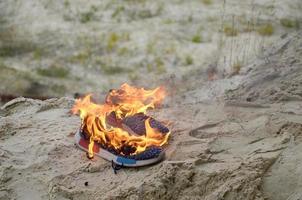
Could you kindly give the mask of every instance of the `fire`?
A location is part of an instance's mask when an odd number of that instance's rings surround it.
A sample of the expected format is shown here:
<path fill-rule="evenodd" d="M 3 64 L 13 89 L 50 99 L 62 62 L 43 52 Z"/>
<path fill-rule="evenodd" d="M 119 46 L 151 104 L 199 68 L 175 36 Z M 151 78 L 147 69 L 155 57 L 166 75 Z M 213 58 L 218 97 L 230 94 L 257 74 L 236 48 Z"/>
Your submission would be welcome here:
<path fill-rule="evenodd" d="M 136 154 L 143 151 L 150 146 L 161 146 L 167 143 L 170 132 L 164 134 L 155 128 L 152 128 L 150 124 L 150 117 L 145 122 L 145 127 L 146 133 L 143 135 L 139 135 L 131 134 L 123 129 L 120 122 L 127 117 L 140 113 L 146 114 L 148 109 L 152 109 L 160 105 L 164 98 L 166 93 L 163 87 L 158 87 L 153 90 L 146 90 L 142 88 L 136 88 L 124 83 L 120 89 L 110 91 L 105 100 L 105 104 L 97 104 L 91 101 L 91 96 L 90 94 L 81 99 L 76 100 L 75 104 L 71 111 L 75 114 L 79 114 L 82 121 L 82 129 L 88 134 L 90 139 L 88 148 L 89 150 L 88 157 L 93 158 L 93 147 L 95 142 L 111 147 L 123 154 L 122 148 L 128 147 L 132 150 L 131 154 Z M 110 119 L 114 115 L 114 119 L 110 124 Z"/>

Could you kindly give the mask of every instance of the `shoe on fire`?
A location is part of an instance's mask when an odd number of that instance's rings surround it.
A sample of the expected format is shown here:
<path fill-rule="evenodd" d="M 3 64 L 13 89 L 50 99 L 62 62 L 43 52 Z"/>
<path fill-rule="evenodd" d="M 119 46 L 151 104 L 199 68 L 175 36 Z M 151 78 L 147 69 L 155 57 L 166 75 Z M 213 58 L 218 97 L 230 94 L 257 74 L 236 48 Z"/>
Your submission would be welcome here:
<path fill-rule="evenodd" d="M 98 156 L 122 166 L 131 167 L 136 167 L 148 165 L 153 164 L 159 162 L 164 158 L 165 154 L 165 148 L 158 146 L 149 146 L 143 151 L 139 153 L 135 154 L 130 154 L 136 150 L 129 146 L 123 146 L 119 153 L 115 148 L 106 146 L 103 144 L 95 142 L 93 148 L 94 155 Z M 127 132 L 132 135 L 141 136 L 146 134 L 145 121 L 150 118 L 149 122 L 151 127 L 157 129 L 160 133 L 164 135 L 169 133 L 169 129 L 158 121 L 142 113 L 139 113 L 132 116 L 127 117 L 120 121 L 115 118 L 114 112 L 107 117 L 107 123 L 112 126 L 121 128 Z M 89 138 L 88 134 L 85 133 L 85 131 L 80 130 L 75 134 L 76 144 L 83 150 L 88 152 Z"/>

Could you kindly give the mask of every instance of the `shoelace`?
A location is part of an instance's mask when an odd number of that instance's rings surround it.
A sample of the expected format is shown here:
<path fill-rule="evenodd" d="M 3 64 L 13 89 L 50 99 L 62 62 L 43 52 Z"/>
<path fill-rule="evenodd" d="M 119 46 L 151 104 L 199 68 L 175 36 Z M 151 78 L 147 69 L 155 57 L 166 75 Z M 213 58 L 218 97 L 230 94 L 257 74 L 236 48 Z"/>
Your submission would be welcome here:
<path fill-rule="evenodd" d="M 115 174 L 117 174 L 117 171 L 123 168 L 124 166 L 122 162 L 122 165 L 120 165 L 116 163 L 112 160 L 111 165 L 112 168 Z"/>

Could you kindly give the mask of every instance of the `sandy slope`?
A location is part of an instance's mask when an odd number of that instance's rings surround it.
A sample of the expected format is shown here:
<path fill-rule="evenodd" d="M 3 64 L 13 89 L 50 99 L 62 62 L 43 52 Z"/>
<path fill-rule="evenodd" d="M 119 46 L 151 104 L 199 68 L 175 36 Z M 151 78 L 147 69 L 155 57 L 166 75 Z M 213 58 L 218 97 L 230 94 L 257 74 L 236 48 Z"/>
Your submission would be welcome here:
<path fill-rule="evenodd" d="M 255 62 L 251 71 L 236 77 L 207 83 L 212 86 L 212 90 L 202 89 L 191 91 L 181 97 L 175 97 L 161 110 L 153 113 L 159 119 L 172 121 L 172 135 L 167 152 L 167 157 L 165 161 L 154 166 L 135 169 L 122 169 L 115 175 L 109 163 L 100 158 L 96 158 L 92 161 L 87 159 L 84 153 L 74 146 L 73 134 L 78 129 L 80 121 L 78 117 L 70 115 L 69 111 L 73 103 L 72 99 L 65 98 L 42 101 L 20 98 L 14 100 L 3 106 L 0 116 L 0 199 L 207 199 L 211 200 L 226 199 L 238 199 L 247 200 L 258 199 L 297 200 L 302 198 L 302 171 L 301 164 L 302 160 L 301 111 L 302 103 L 298 98 L 292 99 L 276 100 L 269 98 L 275 94 L 265 93 L 259 105 L 257 100 L 249 101 L 241 97 L 253 91 L 257 92 L 259 87 L 250 87 L 249 83 L 261 79 L 263 67 L 274 72 L 275 63 L 285 61 L 283 72 L 288 71 L 288 76 L 283 76 L 281 82 L 289 86 L 297 80 L 289 78 L 294 75 L 301 78 L 301 71 L 295 71 L 296 67 L 301 67 L 300 54 L 291 54 L 294 44 L 298 46 L 293 49 L 301 51 L 301 37 L 293 36 L 288 36 L 280 43 L 288 41 L 289 46 L 282 51 L 273 48 L 268 53 L 271 62 L 261 65 L 266 58 L 260 59 Z M 273 79 L 263 85 L 267 88 L 275 87 L 279 79 Z M 301 97 L 301 85 L 292 88 L 291 92 Z M 290 58 L 296 61 L 292 65 L 288 65 L 286 55 L 294 55 Z M 225 89 L 232 89 L 227 94 L 223 100 Z M 237 93 L 242 96 L 231 95 Z"/>
<path fill-rule="evenodd" d="M 173 75 L 185 80 L 198 72 L 200 80 L 205 72 L 209 67 L 215 67 L 221 76 L 233 73 L 234 68 L 246 65 L 249 61 L 262 54 L 263 50 L 285 33 L 292 32 L 302 27 L 302 4 L 300 0 L 191 0 L 155 0 L 151 1 L 143 0 L 64 0 L 60 1 L 48 0 L 19 0 L 9 1 L 2 0 L 0 4 L 0 80 L 0 93 L 20 95 L 60 97 L 73 94 L 77 92 L 84 93 L 88 91 L 106 91 L 113 87 L 117 87 L 124 82 L 130 82 L 146 86 L 155 86 L 159 83 L 164 83 L 167 76 Z M 267 33 L 259 33 L 260 28 L 267 25 L 272 26 L 272 30 Z M 285 26 L 280 22 L 283 18 L 289 20 L 289 25 Z M 143 75 L 148 74 L 148 79 Z"/>

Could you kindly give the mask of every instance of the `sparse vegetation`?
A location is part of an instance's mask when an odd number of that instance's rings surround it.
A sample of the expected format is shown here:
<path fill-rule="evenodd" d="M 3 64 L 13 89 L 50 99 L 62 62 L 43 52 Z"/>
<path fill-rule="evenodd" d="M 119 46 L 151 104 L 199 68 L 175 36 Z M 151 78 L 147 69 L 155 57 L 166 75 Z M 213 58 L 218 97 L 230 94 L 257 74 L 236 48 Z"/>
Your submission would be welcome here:
<path fill-rule="evenodd" d="M 117 16 L 125 10 L 125 7 L 123 6 L 118 6 L 114 11 L 111 16 L 113 18 L 117 17 Z"/>
<path fill-rule="evenodd" d="M 63 14 L 63 17 L 64 21 L 73 21 L 74 19 L 71 15 L 67 14 Z"/>
<path fill-rule="evenodd" d="M 288 28 L 298 28 L 299 26 L 299 24 L 297 20 L 293 20 L 288 18 L 283 18 L 281 19 L 280 20 L 280 24 L 285 27 Z"/>
<path fill-rule="evenodd" d="M 151 63 L 147 63 L 147 67 L 146 65 L 147 69 L 147 70 L 149 73 L 153 71 L 153 65 Z"/>
<path fill-rule="evenodd" d="M 126 55 L 129 51 L 130 50 L 126 47 L 123 47 L 118 50 L 118 55 L 121 56 Z"/>
<path fill-rule="evenodd" d="M 250 32 L 255 31 L 255 25 L 252 23 L 248 21 L 247 23 L 243 24 L 243 26 L 244 26 L 242 31 L 245 32 Z"/>
<path fill-rule="evenodd" d="M 151 18 L 161 15 L 164 9 L 164 3 L 158 3 L 156 6 L 156 8 L 152 9 L 150 7 L 146 6 L 135 9 L 127 9 L 127 15 L 130 20 L 139 20 Z"/>
<path fill-rule="evenodd" d="M 130 40 L 130 36 L 128 32 L 122 33 L 123 34 L 118 34 L 114 32 L 113 32 L 109 34 L 107 41 L 107 50 L 110 51 L 111 51 L 117 47 L 119 45 L 117 45 L 119 41 L 128 41 Z"/>
<path fill-rule="evenodd" d="M 57 94 L 64 95 L 65 91 L 66 93 L 66 87 L 64 85 L 60 85 L 56 84 L 52 86 L 51 85 L 51 90 L 52 90 Z"/>
<path fill-rule="evenodd" d="M 146 66 L 147 67 L 147 71 L 150 73 L 161 74 L 166 72 L 166 68 L 162 59 L 163 58 L 157 57 L 155 58 L 154 58 L 153 62 L 148 62 Z"/>
<path fill-rule="evenodd" d="M 33 58 L 36 60 L 41 60 L 41 59 L 43 55 L 43 50 L 39 48 L 38 48 L 34 50 L 33 54 Z"/>
<path fill-rule="evenodd" d="M 130 36 L 129 32 L 125 32 L 120 35 L 122 36 L 120 36 L 123 41 L 129 41 L 130 40 Z"/>
<path fill-rule="evenodd" d="M 46 17 L 54 10 L 58 11 L 58 16 L 66 18 L 66 27 L 61 26 L 57 18 L 49 18 L 49 24 L 54 23 L 54 28 L 58 28 L 58 32 L 48 29 L 40 29 L 45 25 L 31 27 L 23 30 L 24 26 L 14 26 L 12 17 L 9 12 L 0 14 L 0 56 L 10 68 L 18 71 L 19 67 L 30 66 L 35 67 L 40 64 L 42 69 L 35 69 L 29 73 L 41 80 L 47 77 L 54 77 L 57 83 L 66 79 L 59 80 L 58 77 L 67 77 L 74 81 L 74 74 L 65 69 L 65 63 L 73 65 L 75 69 L 83 74 L 91 74 L 96 70 L 100 73 L 96 76 L 106 79 L 108 77 L 117 80 L 124 75 L 131 80 L 136 80 L 137 75 L 145 71 L 151 72 L 151 78 L 167 71 L 179 75 L 208 62 L 217 62 L 225 71 L 236 74 L 240 72 L 242 62 L 236 62 L 236 56 L 245 57 L 241 60 L 247 60 L 259 55 L 260 49 L 265 49 L 275 38 L 265 38 L 260 35 L 274 35 L 274 29 L 281 28 L 275 35 L 279 36 L 299 26 L 299 17 L 292 12 L 287 16 L 282 13 L 273 14 L 275 8 L 265 8 L 271 3 L 264 3 L 260 12 L 258 2 L 254 10 L 245 10 L 250 4 L 239 4 L 232 2 L 226 2 L 220 4 L 215 0 L 200 0 L 195 2 L 177 1 L 172 3 L 166 1 L 152 2 L 144 0 L 132 0 L 105 2 L 76 3 L 70 0 L 64 0 L 59 3 L 44 2 L 46 14 L 42 19 L 48 21 Z M 65 29 L 69 31 L 75 31 L 73 35 L 66 35 Z M 51 60 L 58 64 L 48 67 Z M 82 78 L 83 84 L 88 84 L 83 79 L 83 75 L 78 75 Z M 229 11 L 234 6 L 235 14 Z M 266 9 L 273 9 L 270 14 Z M 32 17 L 27 20 L 35 21 Z M 90 85 L 92 89 L 96 83 Z M 141 30 L 136 29 L 141 26 Z"/>
<path fill-rule="evenodd" d="M 94 5 L 92 5 L 90 9 L 92 12 L 97 12 L 98 11 L 98 7 Z"/>
<path fill-rule="evenodd" d="M 117 45 L 118 39 L 119 41 L 119 36 L 115 33 L 114 32 L 110 34 L 109 35 L 107 43 L 107 49 L 110 51 L 114 49 Z"/>
<path fill-rule="evenodd" d="M 263 25 L 262 25 L 259 27 L 258 27 L 257 31 L 260 35 L 265 36 L 271 36 L 274 32 L 274 28 L 272 24 L 268 23 Z"/>
<path fill-rule="evenodd" d="M 101 65 L 101 69 L 105 74 L 110 75 L 112 75 L 122 73 L 126 73 L 130 71 L 131 71 L 131 70 L 118 66 L 111 65 L 113 66 L 111 66 L 104 64 Z"/>
<path fill-rule="evenodd" d="M 197 34 L 193 36 L 191 41 L 194 43 L 201 43 L 202 42 L 202 38 L 200 34 Z"/>
<path fill-rule="evenodd" d="M 15 56 L 20 54 L 32 52 L 35 48 L 32 44 L 26 43 L 20 42 L 22 43 L 17 44 L 13 44 L 9 45 L 10 44 L 1 47 L 0 50 L 0 56 L 4 56 L 2 57 L 9 56 Z"/>
<path fill-rule="evenodd" d="M 35 79 L 30 72 L 21 72 L 14 68 L 9 66 L 3 61 L 2 61 L 0 57 L 0 78 L 1 82 L 0 89 L 0 93 L 19 94 L 28 94 L 28 88 L 31 82 L 33 82 Z"/>
<path fill-rule="evenodd" d="M 214 22 L 218 20 L 217 16 L 209 16 L 205 19 L 209 22 Z"/>
<path fill-rule="evenodd" d="M 156 73 L 159 74 L 165 73 L 166 71 L 166 70 L 163 60 L 161 58 L 157 57 L 155 60 L 156 69 Z"/>
<path fill-rule="evenodd" d="M 148 0 L 125 0 L 126 2 L 131 3 L 144 3 Z"/>
<path fill-rule="evenodd" d="M 174 21 L 171 19 L 164 19 L 163 22 L 163 24 L 172 24 Z"/>
<path fill-rule="evenodd" d="M 201 2 L 205 5 L 210 5 L 214 2 L 211 0 L 201 0 Z"/>
<path fill-rule="evenodd" d="M 165 5 L 163 2 L 161 2 L 157 4 L 157 8 L 155 14 L 152 16 L 157 16 L 161 14 L 163 12 Z"/>
<path fill-rule="evenodd" d="M 89 22 L 93 19 L 94 15 L 94 12 L 90 11 L 82 13 L 81 13 L 80 17 L 80 21 L 81 23 L 85 23 Z"/>
<path fill-rule="evenodd" d="M 7 67 L 4 63 L 2 59 L 0 57 L 0 69 L 7 68 Z"/>
<path fill-rule="evenodd" d="M 85 50 L 81 52 L 70 58 L 70 62 L 74 62 L 74 63 L 78 62 L 82 64 L 84 64 L 91 56 L 91 52 L 89 50 Z"/>
<path fill-rule="evenodd" d="M 152 12 L 150 12 L 152 11 L 148 9 L 144 9 L 140 11 L 137 13 L 138 18 L 144 19 L 153 17 L 154 16 Z"/>
<path fill-rule="evenodd" d="M 224 32 L 226 36 L 231 36 L 229 37 L 237 36 L 238 35 L 238 31 L 234 26 L 226 25 L 225 24 L 223 31 Z"/>
<path fill-rule="evenodd" d="M 174 44 L 171 44 L 165 48 L 164 51 L 166 54 L 175 54 L 176 50 L 176 48 Z"/>
<path fill-rule="evenodd" d="M 243 65 L 243 63 L 239 60 L 237 59 L 235 63 L 233 63 L 232 68 L 232 75 L 238 75 L 239 74 L 241 69 Z"/>
<path fill-rule="evenodd" d="M 48 68 L 41 68 L 37 69 L 37 73 L 42 76 L 52 77 L 59 78 L 63 78 L 67 77 L 69 73 L 68 69 L 57 64 L 54 64 L 52 65 Z"/>
<path fill-rule="evenodd" d="M 6 28 L 2 28 L 2 26 L 0 23 L 0 56 L 5 57 L 15 56 L 26 53 L 29 53 L 36 49 L 36 45 L 31 41 L 24 38 L 19 38 L 15 37 L 17 36 L 16 30 L 14 27 Z M 0 19 L 1 21 L 1 16 Z"/>
<path fill-rule="evenodd" d="M 194 62 L 193 58 L 189 55 L 187 55 L 185 59 L 185 64 L 188 65 L 192 65 Z"/>
<path fill-rule="evenodd" d="M 93 5 L 94 6 L 91 6 L 90 10 L 86 12 L 81 13 L 80 16 L 80 22 L 83 23 L 87 23 L 91 21 L 92 21 L 95 16 L 95 12 L 99 9 L 97 7 Z"/>
<path fill-rule="evenodd" d="M 146 47 L 146 52 L 149 54 L 153 54 L 155 46 L 155 42 L 151 41 L 149 41 Z"/>
<path fill-rule="evenodd" d="M 64 5 L 65 7 L 69 7 L 70 5 L 70 4 L 69 0 L 64 0 Z"/>

